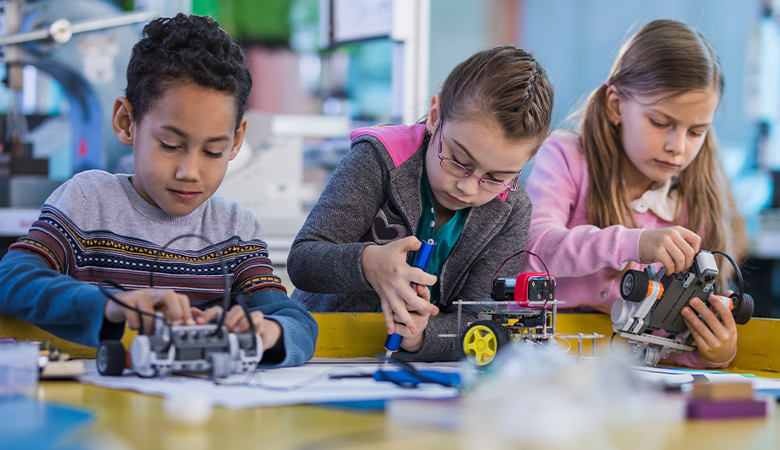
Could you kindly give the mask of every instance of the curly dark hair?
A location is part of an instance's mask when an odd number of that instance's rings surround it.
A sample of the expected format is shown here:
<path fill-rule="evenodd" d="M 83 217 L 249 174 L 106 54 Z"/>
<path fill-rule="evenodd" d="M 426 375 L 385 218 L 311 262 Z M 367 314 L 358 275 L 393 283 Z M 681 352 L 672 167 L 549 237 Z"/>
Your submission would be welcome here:
<path fill-rule="evenodd" d="M 133 107 L 133 119 L 139 122 L 165 90 L 175 83 L 190 82 L 234 95 L 236 102 L 236 129 L 238 129 L 244 114 L 252 84 L 252 80 L 243 51 L 219 25 L 215 20 L 208 16 L 186 15 L 181 13 L 172 18 L 158 18 L 144 26 L 142 38 L 133 48 L 127 71 L 127 84 L 125 96 Z"/>

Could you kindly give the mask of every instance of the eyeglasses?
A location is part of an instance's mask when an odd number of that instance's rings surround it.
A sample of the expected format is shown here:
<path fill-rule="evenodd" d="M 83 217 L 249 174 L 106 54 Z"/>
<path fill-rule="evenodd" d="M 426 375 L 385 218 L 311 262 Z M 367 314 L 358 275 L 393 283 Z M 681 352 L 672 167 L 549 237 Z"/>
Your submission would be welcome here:
<path fill-rule="evenodd" d="M 521 171 L 515 174 L 509 184 L 506 184 L 498 181 L 482 178 L 475 175 L 468 169 L 459 163 L 449 158 L 441 156 L 443 127 L 444 123 L 442 118 L 440 126 L 438 149 L 438 155 L 441 167 L 447 172 L 457 177 L 462 178 L 472 177 L 478 180 L 480 187 L 492 193 L 498 194 L 502 194 L 508 191 L 516 191 Z"/>

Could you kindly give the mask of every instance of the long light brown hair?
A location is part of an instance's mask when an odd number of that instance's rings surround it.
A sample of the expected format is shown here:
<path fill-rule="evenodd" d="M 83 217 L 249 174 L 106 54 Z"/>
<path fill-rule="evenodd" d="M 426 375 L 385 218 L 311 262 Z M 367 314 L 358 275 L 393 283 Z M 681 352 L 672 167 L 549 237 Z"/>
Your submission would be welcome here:
<path fill-rule="evenodd" d="M 634 95 L 661 96 L 662 101 L 690 92 L 709 90 L 714 86 L 721 97 L 723 92 L 724 80 L 718 57 L 702 34 L 683 23 L 671 20 L 657 20 L 644 25 L 623 45 L 609 75 L 607 82 L 592 92 L 581 112 L 581 140 L 588 166 L 589 184 L 587 194 L 587 209 L 589 221 L 602 229 L 612 225 L 637 226 L 624 185 L 624 178 L 620 168 L 627 156 L 621 142 L 619 126 L 614 125 L 607 116 L 606 94 L 607 86 L 614 86 L 622 97 L 630 98 Z M 718 146 L 714 130 L 709 128 L 701 149 L 690 165 L 679 174 L 679 182 L 672 188 L 678 191 L 680 200 L 675 214 L 674 222 L 702 235 L 701 250 L 723 250 L 739 262 L 744 258 L 747 244 L 743 220 L 739 214 L 718 154 Z M 727 262 L 719 264 L 721 275 L 718 280 L 721 287 L 733 272 Z"/>

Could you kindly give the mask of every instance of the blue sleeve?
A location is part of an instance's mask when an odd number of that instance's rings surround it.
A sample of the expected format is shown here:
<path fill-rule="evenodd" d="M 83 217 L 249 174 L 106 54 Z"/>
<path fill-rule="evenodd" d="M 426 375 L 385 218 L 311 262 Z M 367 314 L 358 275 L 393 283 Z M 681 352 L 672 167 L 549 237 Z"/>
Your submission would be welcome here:
<path fill-rule="evenodd" d="M 271 289 L 267 289 L 252 294 L 247 305 L 250 311 L 257 310 L 261 311 L 266 318 L 276 321 L 281 326 L 284 351 L 283 361 L 270 364 L 261 361 L 260 366 L 266 368 L 292 366 L 300 365 L 311 359 L 314 354 L 318 332 L 318 325 L 312 316 L 303 306 L 300 302 L 293 301 L 282 291 Z"/>
<path fill-rule="evenodd" d="M 19 250 L 8 252 L 0 262 L 0 313 L 27 321 L 61 338 L 80 344 L 96 348 L 102 339 L 120 339 L 124 331 L 124 323 L 114 324 L 104 320 L 103 314 L 106 298 L 96 286 L 76 280 L 49 268 L 48 264 L 41 257 Z"/>

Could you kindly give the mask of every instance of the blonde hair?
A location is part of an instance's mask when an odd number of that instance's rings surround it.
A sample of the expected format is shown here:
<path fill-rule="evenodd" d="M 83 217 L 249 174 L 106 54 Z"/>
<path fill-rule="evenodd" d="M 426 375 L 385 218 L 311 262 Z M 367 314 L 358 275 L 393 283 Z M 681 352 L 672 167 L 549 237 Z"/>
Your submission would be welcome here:
<path fill-rule="evenodd" d="M 633 95 L 661 95 L 664 101 L 692 91 L 715 89 L 721 97 L 724 85 L 723 74 L 716 54 L 702 34 L 683 23 L 671 20 L 657 20 L 644 25 L 622 47 L 606 83 L 592 92 L 581 112 L 581 140 L 588 166 L 589 184 L 587 194 L 587 211 L 590 222 L 601 228 L 616 225 L 637 226 L 624 186 L 624 178 L 619 169 L 626 156 L 620 137 L 620 129 L 608 119 L 606 105 L 606 88 L 613 85 L 622 97 L 629 98 Z M 709 129 L 701 149 L 690 165 L 679 174 L 679 182 L 672 188 L 678 190 L 680 200 L 675 215 L 675 222 L 702 235 L 701 249 L 726 251 L 738 262 L 745 257 L 747 242 L 743 221 L 739 214 L 718 154 L 718 146 L 714 131 Z M 719 285 L 723 286 L 733 272 L 727 262 L 720 265 Z"/>

